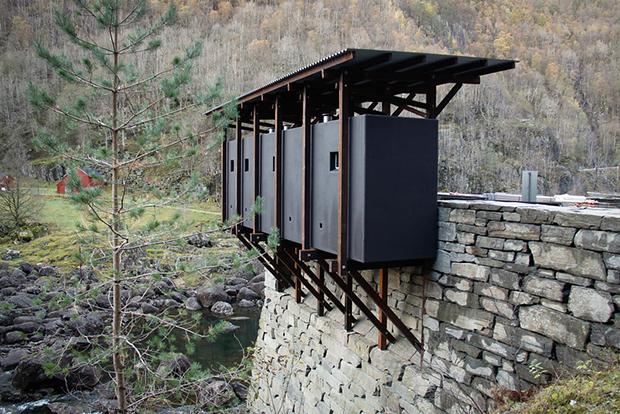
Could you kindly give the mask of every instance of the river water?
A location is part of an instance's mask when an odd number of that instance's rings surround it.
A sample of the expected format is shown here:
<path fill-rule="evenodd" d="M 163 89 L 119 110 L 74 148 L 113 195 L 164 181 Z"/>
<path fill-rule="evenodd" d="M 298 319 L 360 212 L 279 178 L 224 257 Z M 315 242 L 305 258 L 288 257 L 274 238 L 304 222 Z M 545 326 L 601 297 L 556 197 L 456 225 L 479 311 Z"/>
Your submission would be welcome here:
<path fill-rule="evenodd" d="M 187 356 L 191 361 L 200 363 L 203 368 L 217 371 L 221 367 L 231 367 L 240 362 L 249 347 L 253 346 L 257 336 L 260 313 L 260 308 L 245 309 L 234 307 L 234 316 L 223 319 L 239 327 L 231 331 L 218 335 L 213 343 L 203 339 L 195 340 L 195 353 Z M 71 403 L 70 397 L 62 394 L 41 400 L 17 404 L 8 404 L 0 401 L 0 414 L 49 414 L 46 404 L 52 402 L 62 402 Z M 213 315 L 210 311 L 202 311 L 201 325 L 206 329 L 223 320 Z M 10 375 L 0 375 L 0 386 L 3 381 L 10 381 Z M 183 344 L 179 344 L 178 349 L 184 349 Z"/>

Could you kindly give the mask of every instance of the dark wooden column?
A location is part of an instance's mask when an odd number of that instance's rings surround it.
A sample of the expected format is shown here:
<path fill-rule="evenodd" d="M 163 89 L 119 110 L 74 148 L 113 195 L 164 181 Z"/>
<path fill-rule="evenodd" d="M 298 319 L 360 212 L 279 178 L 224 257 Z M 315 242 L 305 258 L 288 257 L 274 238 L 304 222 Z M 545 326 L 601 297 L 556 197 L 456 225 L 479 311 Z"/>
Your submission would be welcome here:
<path fill-rule="evenodd" d="M 304 85 L 302 97 L 302 188 L 302 250 L 310 249 L 311 242 L 310 238 L 311 232 L 311 149 L 311 116 L 309 90 L 309 85 Z"/>
<path fill-rule="evenodd" d="M 240 116 L 236 120 L 235 137 L 236 135 L 236 155 L 235 159 L 236 177 L 236 213 L 241 220 L 243 214 L 242 197 L 242 141 L 242 122 Z M 235 233 L 239 230 L 240 225 L 235 225 Z"/>
<path fill-rule="evenodd" d="M 384 304 L 387 305 L 388 271 L 387 267 L 380 269 L 379 295 Z M 381 331 L 379 331 L 378 342 L 378 346 L 380 350 L 385 350 L 387 347 L 387 340 L 385 336 Z M 387 328 L 386 324 L 387 322 L 387 317 L 380 307 L 379 314 L 379 322 Z"/>
<path fill-rule="evenodd" d="M 275 216 L 274 221 L 275 228 L 281 231 L 282 227 L 282 128 L 282 120 L 280 108 L 281 104 L 281 97 L 276 96 L 274 107 L 274 120 L 275 158 L 275 170 L 274 197 L 275 195 L 274 212 Z"/>
<path fill-rule="evenodd" d="M 352 278 L 348 270 L 348 212 L 349 190 L 349 129 L 350 99 L 347 81 L 348 77 L 346 71 L 340 73 L 339 86 L 339 165 L 338 220 L 338 241 L 337 252 L 338 274 L 344 278 L 349 291 L 353 291 Z M 345 329 L 348 331 L 352 330 L 353 321 L 352 310 L 352 298 L 347 294 L 345 301 Z"/>
<path fill-rule="evenodd" d="M 338 262 L 338 274 L 345 276 L 348 269 L 347 261 L 348 257 L 348 222 L 349 168 L 349 111 L 350 103 L 346 72 L 342 72 L 339 81 L 339 168 L 338 172 L 339 176 L 338 205 L 338 244 L 337 248 Z"/>
<path fill-rule="evenodd" d="M 254 168 L 253 172 L 254 194 L 254 203 L 257 199 L 261 194 L 260 183 L 260 167 L 261 165 L 259 140 L 260 138 L 260 122 L 258 109 L 258 105 L 254 105 L 253 112 L 253 146 Z M 260 226 L 261 215 L 256 214 L 253 218 L 253 233 L 258 233 Z"/>
<path fill-rule="evenodd" d="M 221 153 L 221 217 L 221 221 L 224 222 L 228 219 L 228 196 L 229 198 L 228 189 L 228 171 L 229 167 L 228 158 L 228 148 L 227 144 L 226 135 L 227 129 L 224 132 L 224 138 L 222 142 Z"/>
<path fill-rule="evenodd" d="M 324 293 L 321 287 L 322 286 L 324 286 L 325 281 L 325 277 L 324 270 L 320 265 L 318 270 L 319 288 L 319 294 L 317 312 L 318 316 L 324 316 L 325 314 L 325 308 L 323 304 L 324 300 Z"/>
<path fill-rule="evenodd" d="M 283 180 L 282 173 L 283 169 L 282 152 L 282 134 L 283 126 L 281 110 L 281 99 L 279 95 L 276 94 L 274 106 L 274 138 L 275 142 L 274 147 L 275 178 L 274 189 L 274 196 L 275 200 L 274 207 L 274 227 L 281 232 L 282 228 L 282 196 Z M 276 265 L 280 266 L 280 255 L 282 247 L 278 246 L 278 252 L 275 256 L 275 261 Z M 281 292 L 284 288 L 282 283 L 277 282 L 276 291 Z"/>
<path fill-rule="evenodd" d="M 431 83 L 428 87 L 427 91 L 426 104 L 427 102 L 426 118 L 435 118 L 436 114 L 437 89 L 436 85 Z"/>

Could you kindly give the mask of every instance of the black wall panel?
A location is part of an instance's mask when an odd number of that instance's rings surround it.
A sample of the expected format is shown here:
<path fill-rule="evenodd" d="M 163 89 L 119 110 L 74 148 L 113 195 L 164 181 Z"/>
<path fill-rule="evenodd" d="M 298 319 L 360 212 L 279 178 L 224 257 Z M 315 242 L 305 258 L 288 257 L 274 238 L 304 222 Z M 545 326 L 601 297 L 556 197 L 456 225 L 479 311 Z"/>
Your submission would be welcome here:
<path fill-rule="evenodd" d="M 336 254 L 338 233 L 338 177 L 339 121 L 334 121 L 312 125 L 312 160 L 311 221 L 311 247 Z"/>
<path fill-rule="evenodd" d="M 302 128 L 294 128 L 282 132 L 283 171 L 282 208 L 282 226 L 281 237 L 297 243 L 301 243 L 302 226 L 302 161 L 303 156 L 302 151 Z"/>
<path fill-rule="evenodd" d="M 237 167 L 236 156 L 237 140 L 226 142 L 227 148 L 227 165 L 223 166 L 223 173 L 227 174 L 227 186 L 226 190 L 228 195 L 227 199 L 228 203 L 226 208 L 227 212 L 227 219 L 229 220 L 236 215 L 236 208 L 237 204 L 236 195 L 236 171 Z"/>
<path fill-rule="evenodd" d="M 242 158 L 240 168 L 242 168 L 242 216 L 244 217 L 243 226 L 249 228 L 253 228 L 253 216 L 251 212 L 252 207 L 255 202 L 254 189 L 254 169 L 253 138 L 244 138 L 242 141 Z"/>
<path fill-rule="evenodd" d="M 438 128 L 437 120 L 429 119 L 390 117 L 369 115 L 350 118 L 350 142 L 351 160 L 350 165 L 349 258 L 365 263 L 408 260 L 434 257 L 436 253 Z"/>
<path fill-rule="evenodd" d="M 275 133 L 262 134 L 259 141 L 260 145 L 260 188 L 259 192 L 263 199 L 263 213 L 260 217 L 259 224 L 259 231 L 266 233 L 270 233 L 275 226 Z"/>

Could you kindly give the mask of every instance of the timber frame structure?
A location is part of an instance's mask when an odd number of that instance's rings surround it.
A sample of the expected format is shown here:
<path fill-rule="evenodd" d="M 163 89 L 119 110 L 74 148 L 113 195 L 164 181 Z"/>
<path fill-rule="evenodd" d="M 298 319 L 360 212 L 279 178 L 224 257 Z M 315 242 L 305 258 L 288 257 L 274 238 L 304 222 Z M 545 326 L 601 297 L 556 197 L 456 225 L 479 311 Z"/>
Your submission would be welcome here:
<path fill-rule="evenodd" d="M 356 49 L 345 49 L 238 97 L 235 102 L 239 115 L 230 128 L 234 129 L 235 154 L 228 154 L 232 147 L 223 142 L 222 149 L 222 221 L 238 218 L 245 220 L 234 226 L 233 232 L 245 247 L 258 250 L 260 260 L 267 270 L 275 276 L 279 289 L 294 287 L 295 300 L 299 302 L 306 291 L 316 298 L 318 315 L 335 308 L 344 314 L 345 329 L 351 331 L 354 322 L 352 304 L 356 305 L 379 331 L 379 349 L 386 349 L 387 341 L 394 342 L 395 338 L 386 325 L 388 319 L 419 352 L 423 353 L 423 344 L 387 304 L 388 267 L 419 263 L 420 257 L 412 256 L 411 261 L 360 263 L 349 258 L 350 213 L 350 123 L 345 121 L 356 115 L 376 115 L 397 117 L 404 113 L 426 119 L 435 119 L 465 84 L 479 84 L 481 76 L 515 68 L 515 61 L 494 59 L 420 53 Z M 282 238 L 276 252 L 268 253 L 263 244 L 269 235 L 260 229 L 261 216 L 245 217 L 242 210 L 242 136 L 245 130 L 253 144 L 253 183 L 254 199 L 262 195 L 261 191 L 259 142 L 262 134 L 274 132 L 274 228 L 282 230 L 283 220 L 282 208 L 283 168 L 283 131 L 289 128 L 301 128 L 302 139 L 301 180 L 301 243 Z M 337 247 L 334 253 L 312 248 L 310 237 L 311 205 L 311 126 L 320 122 L 325 113 L 338 118 L 338 176 Z M 381 268 L 378 292 L 360 273 L 360 269 Z M 378 316 L 356 295 L 354 282 L 367 293 L 378 309 Z M 342 300 L 326 286 L 326 275 L 346 294 Z M 236 160 L 237 169 L 233 175 L 227 174 L 229 160 Z M 437 88 L 442 85 L 453 85 L 439 100 Z M 204 113 L 208 116 L 223 109 L 225 103 Z M 231 180 L 236 180 L 235 191 L 227 191 Z M 309 266 L 308 261 L 316 261 L 316 267 Z M 230 206 L 234 206 L 235 214 L 231 214 Z"/>

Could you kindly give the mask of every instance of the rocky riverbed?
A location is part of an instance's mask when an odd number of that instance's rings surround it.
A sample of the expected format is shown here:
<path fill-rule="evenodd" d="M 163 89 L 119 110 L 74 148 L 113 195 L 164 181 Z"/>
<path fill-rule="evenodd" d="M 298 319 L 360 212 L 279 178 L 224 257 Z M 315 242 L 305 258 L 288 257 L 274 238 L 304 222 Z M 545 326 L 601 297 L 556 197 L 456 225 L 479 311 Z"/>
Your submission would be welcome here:
<path fill-rule="evenodd" d="M 20 262 L 16 252 L 5 252 L 0 265 L 0 367 L 3 371 L 0 377 L 0 399 L 3 403 L 39 400 L 54 393 L 87 390 L 96 403 L 91 407 L 93 411 L 105 412 L 114 406 L 113 388 L 108 376 L 100 368 L 77 358 L 74 351 L 88 348 L 91 344 L 87 338 L 108 332 L 111 303 L 111 290 L 109 285 L 103 284 L 93 269 L 86 267 L 75 268 L 67 274 L 61 274 L 52 266 Z M 224 317 L 233 315 L 233 305 L 248 308 L 262 306 L 264 277 L 241 273 L 241 277 L 232 277 L 219 284 L 206 284 L 200 287 L 190 288 L 178 288 L 173 280 L 165 278 L 153 283 L 126 285 L 122 292 L 122 300 L 125 310 L 141 314 L 156 314 L 167 309 L 184 309 L 191 312 L 210 310 L 213 314 Z M 247 389 L 244 384 L 215 379 L 207 383 L 199 405 L 216 405 L 226 403 L 222 398 L 214 398 L 214 395 L 223 395 L 244 400 Z M 168 362 L 183 372 L 191 365 L 186 357 L 182 355 Z M 48 412 L 72 412 L 62 404 L 49 403 Z M 81 292 L 90 290 L 97 294 L 81 296 Z M 49 370 L 50 364 L 63 368 L 55 371 Z"/>

